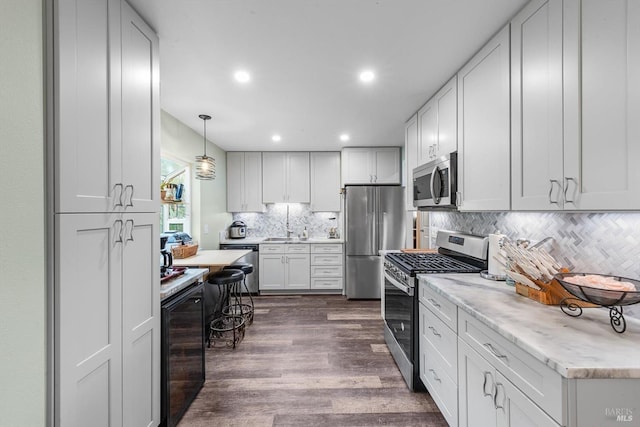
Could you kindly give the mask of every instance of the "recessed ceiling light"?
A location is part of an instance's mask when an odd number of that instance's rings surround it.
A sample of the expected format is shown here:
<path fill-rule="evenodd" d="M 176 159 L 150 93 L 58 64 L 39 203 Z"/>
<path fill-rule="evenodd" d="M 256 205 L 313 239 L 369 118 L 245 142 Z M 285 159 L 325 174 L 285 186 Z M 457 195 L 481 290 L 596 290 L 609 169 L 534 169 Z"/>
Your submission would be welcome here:
<path fill-rule="evenodd" d="M 271 139 L 272 139 L 273 142 L 280 142 L 282 138 L 281 137 L 279 134 L 274 134 Z"/>
<path fill-rule="evenodd" d="M 371 83 L 375 78 L 375 73 L 371 70 L 364 70 L 359 74 L 359 78 L 361 82 L 366 83 Z"/>
<path fill-rule="evenodd" d="M 239 70 L 234 73 L 234 78 L 237 82 L 242 83 L 246 83 L 250 82 L 251 78 L 251 76 L 248 71 L 243 70 Z"/>
<path fill-rule="evenodd" d="M 348 134 L 344 133 L 339 136 L 340 141 L 345 142 L 349 141 L 350 140 L 350 136 Z"/>

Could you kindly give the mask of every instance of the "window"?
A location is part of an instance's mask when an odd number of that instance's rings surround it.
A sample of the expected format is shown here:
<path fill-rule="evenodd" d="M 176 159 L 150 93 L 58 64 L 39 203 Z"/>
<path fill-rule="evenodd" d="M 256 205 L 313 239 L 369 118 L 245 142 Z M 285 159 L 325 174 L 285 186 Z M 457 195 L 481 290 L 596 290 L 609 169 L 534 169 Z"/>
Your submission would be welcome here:
<path fill-rule="evenodd" d="M 161 159 L 161 176 L 162 188 L 165 192 L 172 191 L 178 186 L 182 184 L 182 193 L 180 201 L 163 200 L 160 216 L 160 227 L 161 231 L 179 231 L 191 234 L 191 208 L 190 177 L 191 175 L 189 163 L 181 161 L 166 154 L 162 154 Z"/>

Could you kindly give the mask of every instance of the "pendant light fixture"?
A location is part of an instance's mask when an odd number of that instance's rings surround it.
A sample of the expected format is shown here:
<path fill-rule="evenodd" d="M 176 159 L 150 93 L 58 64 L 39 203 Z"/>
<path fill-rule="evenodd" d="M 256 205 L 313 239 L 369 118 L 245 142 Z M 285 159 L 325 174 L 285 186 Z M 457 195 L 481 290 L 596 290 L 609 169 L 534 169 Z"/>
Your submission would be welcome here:
<path fill-rule="evenodd" d="M 206 121 L 211 119 L 211 116 L 202 114 L 198 117 L 203 120 L 204 124 L 203 142 L 204 150 L 204 154 L 201 156 L 196 156 L 196 179 L 207 180 L 211 180 L 215 179 L 215 159 L 206 155 L 206 146 L 207 142 L 206 135 Z"/>

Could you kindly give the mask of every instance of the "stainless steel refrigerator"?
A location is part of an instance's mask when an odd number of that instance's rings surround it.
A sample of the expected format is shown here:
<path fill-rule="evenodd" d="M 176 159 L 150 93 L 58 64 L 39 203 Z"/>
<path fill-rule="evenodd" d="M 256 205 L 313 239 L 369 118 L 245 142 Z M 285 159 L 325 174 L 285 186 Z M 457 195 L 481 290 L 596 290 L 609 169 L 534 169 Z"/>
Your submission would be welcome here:
<path fill-rule="evenodd" d="M 405 201 L 404 188 L 400 186 L 347 186 L 345 192 L 345 229 L 346 259 L 346 294 L 348 299 L 379 299 L 381 295 L 381 287 L 382 275 L 379 252 L 381 250 L 401 249 L 405 241 Z"/>

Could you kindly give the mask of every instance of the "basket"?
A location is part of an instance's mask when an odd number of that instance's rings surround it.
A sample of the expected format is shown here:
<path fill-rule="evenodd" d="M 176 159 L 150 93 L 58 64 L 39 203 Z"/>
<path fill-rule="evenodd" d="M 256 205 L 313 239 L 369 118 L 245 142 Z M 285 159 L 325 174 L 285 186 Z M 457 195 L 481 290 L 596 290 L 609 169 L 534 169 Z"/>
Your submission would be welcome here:
<path fill-rule="evenodd" d="M 181 245 L 172 247 L 171 249 L 173 257 L 177 259 L 181 259 L 190 257 L 196 255 L 199 245 L 197 244 L 190 244 L 188 245 Z"/>

